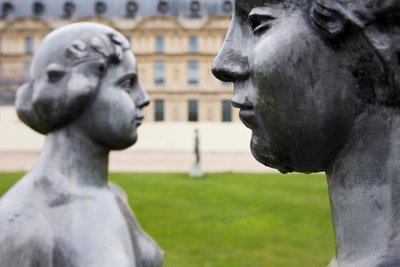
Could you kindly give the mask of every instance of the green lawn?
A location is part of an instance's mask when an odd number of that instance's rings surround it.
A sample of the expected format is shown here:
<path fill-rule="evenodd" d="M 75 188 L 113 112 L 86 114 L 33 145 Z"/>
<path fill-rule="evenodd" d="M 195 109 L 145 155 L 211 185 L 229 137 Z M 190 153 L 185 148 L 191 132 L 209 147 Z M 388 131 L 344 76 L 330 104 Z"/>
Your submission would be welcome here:
<path fill-rule="evenodd" d="M 237 174 L 225 173 L 207 174 L 204 179 L 189 179 L 186 174 L 140 174 L 134 173 L 118 174 L 110 174 L 110 179 L 124 188 L 129 195 L 130 203 L 142 225 L 166 252 L 165 267 L 263 267 L 267 266 L 288 267 L 319 267 L 327 265 L 334 252 L 334 242 L 325 177 L 321 175 L 308 175 L 294 174 L 290 175 L 270 174 Z M 0 173 L 0 196 L 23 174 L 7 173 Z"/>

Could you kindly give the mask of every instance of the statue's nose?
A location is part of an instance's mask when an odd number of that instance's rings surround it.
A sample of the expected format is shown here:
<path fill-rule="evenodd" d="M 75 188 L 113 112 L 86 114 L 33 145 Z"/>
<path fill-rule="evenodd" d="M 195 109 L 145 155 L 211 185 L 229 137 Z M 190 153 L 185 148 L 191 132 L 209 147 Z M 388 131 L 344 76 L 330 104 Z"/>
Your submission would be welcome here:
<path fill-rule="evenodd" d="M 247 79 L 249 75 L 249 71 L 247 58 L 240 54 L 240 50 L 232 45 L 230 41 L 225 41 L 223 46 L 214 60 L 212 67 L 212 72 L 215 77 L 220 80 L 226 82 L 234 82 L 239 80 L 243 80 Z"/>
<path fill-rule="evenodd" d="M 142 108 L 148 105 L 149 105 L 150 101 L 150 97 L 140 84 L 138 84 L 138 94 L 135 101 L 137 106 L 140 108 Z"/>

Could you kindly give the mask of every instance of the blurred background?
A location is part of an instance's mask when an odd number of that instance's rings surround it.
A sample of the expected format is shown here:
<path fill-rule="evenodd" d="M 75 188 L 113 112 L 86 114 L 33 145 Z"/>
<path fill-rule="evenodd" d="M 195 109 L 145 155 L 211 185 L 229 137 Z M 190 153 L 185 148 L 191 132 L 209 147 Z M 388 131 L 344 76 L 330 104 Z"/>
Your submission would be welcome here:
<path fill-rule="evenodd" d="M 233 5 L 232 0 L 153 0 L 149 1 L 137 0 L 80 0 L 0 0 L 1 13 L 0 26 L 0 129 L 0 169 L 7 170 L 18 169 L 25 170 L 30 168 L 45 139 L 22 124 L 15 115 L 14 103 L 16 90 L 20 84 L 27 81 L 32 55 L 40 44 L 45 35 L 57 27 L 74 22 L 90 21 L 108 25 L 120 31 L 130 41 L 132 50 L 137 57 L 139 80 L 143 87 L 148 91 L 152 101 L 145 111 L 145 122 L 139 130 L 139 142 L 125 152 L 112 154 L 110 168 L 116 171 L 188 171 L 193 160 L 194 130 L 199 130 L 203 169 L 207 171 L 241 171 L 264 172 L 272 171 L 257 163 L 252 157 L 249 150 L 250 131 L 239 122 L 237 111 L 231 107 L 232 85 L 218 81 L 211 73 L 211 65 L 222 44 L 230 22 Z M 154 157 L 160 163 L 154 164 Z"/>

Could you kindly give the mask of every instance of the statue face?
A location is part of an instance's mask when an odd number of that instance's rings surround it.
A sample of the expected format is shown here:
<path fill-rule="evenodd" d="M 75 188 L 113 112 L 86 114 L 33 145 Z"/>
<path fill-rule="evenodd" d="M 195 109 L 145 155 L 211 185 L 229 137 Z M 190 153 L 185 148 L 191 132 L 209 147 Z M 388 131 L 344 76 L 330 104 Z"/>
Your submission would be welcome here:
<path fill-rule="evenodd" d="M 283 172 L 297 171 L 304 172 L 324 171 L 344 146 L 358 114 L 363 110 L 364 105 L 356 93 L 357 82 L 350 70 L 358 65 L 350 51 L 328 38 L 309 18 L 309 5 L 311 1 L 283 1 L 237 0 L 233 17 L 225 42 L 214 62 L 213 73 L 219 79 L 234 83 L 234 96 L 232 100 L 233 106 L 240 109 L 239 116 L 244 125 L 252 130 L 251 150 L 256 159 L 264 164 L 278 169 Z"/>
<path fill-rule="evenodd" d="M 82 116 L 79 118 L 82 126 L 92 139 L 101 144 L 111 149 L 123 149 L 128 147 L 135 143 L 137 139 L 137 127 L 141 124 L 144 117 L 144 115 L 141 109 L 149 103 L 149 98 L 147 94 L 137 81 L 137 69 L 135 57 L 131 51 L 125 51 L 122 61 L 117 64 L 112 64 L 108 66 L 100 82 L 98 91 L 92 102 Z"/>
<path fill-rule="evenodd" d="M 136 60 L 129 48 L 128 42 L 121 34 L 110 28 L 103 25 L 91 23 L 78 23 L 62 27 L 48 34 L 34 55 L 30 71 L 30 81 L 18 89 L 16 105 L 19 117 L 29 126 L 38 132 L 46 134 L 67 126 L 78 126 L 73 129 L 102 145 L 110 149 L 120 149 L 125 148 L 135 143 L 137 136 L 136 128 L 140 125 L 143 119 L 143 114 L 141 110 L 149 101 L 149 97 L 137 81 L 137 71 Z"/>

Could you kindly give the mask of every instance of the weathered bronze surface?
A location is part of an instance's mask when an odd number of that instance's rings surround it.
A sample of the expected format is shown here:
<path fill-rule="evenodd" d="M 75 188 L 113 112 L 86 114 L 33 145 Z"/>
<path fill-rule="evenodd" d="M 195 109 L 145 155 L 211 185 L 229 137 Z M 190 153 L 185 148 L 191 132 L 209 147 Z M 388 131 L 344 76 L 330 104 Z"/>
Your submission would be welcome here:
<path fill-rule="evenodd" d="M 245 125 L 252 130 L 251 151 L 258 161 L 283 172 L 326 172 L 327 177 L 338 252 L 330 266 L 362 267 L 375 266 L 400 266 L 400 97 L 399 63 L 400 59 L 400 0 L 369 1 L 365 0 L 236 0 L 233 19 L 222 48 L 213 65 L 213 74 L 221 80 L 234 83 L 233 106 L 240 109 L 240 118 Z"/>
<path fill-rule="evenodd" d="M 119 33 L 108 27 L 90 23 L 77 23 L 57 29 L 46 37 L 33 58 L 29 82 L 18 89 L 16 105 L 19 117 L 30 127 L 46 136 L 46 141 L 39 160 L 33 170 L 28 173 L 0 199 L 0 267 L 71 267 L 75 266 L 96 267 L 124 266 L 129 267 L 157 267 L 162 265 L 162 252 L 154 241 L 142 230 L 130 209 L 124 192 L 115 185 L 107 183 L 109 150 L 128 148 L 135 143 L 137 138 L 136 130 L 143 120 L 142 108 L 149 103 L 148 95 L 138 83 L 136 61 L 127 40 Z"/>

